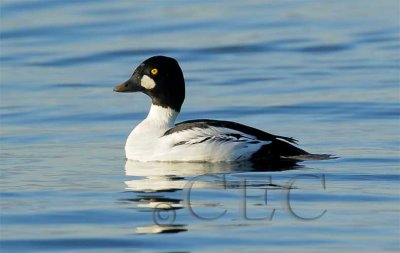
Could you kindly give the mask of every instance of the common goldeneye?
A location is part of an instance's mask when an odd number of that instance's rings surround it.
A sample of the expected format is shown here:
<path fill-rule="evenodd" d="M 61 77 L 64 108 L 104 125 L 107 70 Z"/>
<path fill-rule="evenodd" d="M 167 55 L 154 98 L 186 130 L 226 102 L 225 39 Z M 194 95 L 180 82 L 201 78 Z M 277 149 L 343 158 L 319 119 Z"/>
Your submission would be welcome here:
<path fill-rule="evenodd" d="M 314 155 L 292 145 L 296 143 L 296 139 L 271 134 L 236 122 L 205 119 L 189 120 L 175 125 L 175 121 L 181 109 L 185 96 L 185 83 L 182 71 L 176 59 L 164 56 L 155 56 L 146 60 L 136 68 L 129 80 L 114 88 L 114 92 L 141 92 L 148 95 L 152 100 L 151 108 L 145 120 L 135 127 L 128 137 L 125 147 L 127 159 L 142 161 L 189 162 L 228 162 L 249 160 L 254 161 L 298 161 L 312 159 L 321 159 L 328 158 L 324 155 Z"/>

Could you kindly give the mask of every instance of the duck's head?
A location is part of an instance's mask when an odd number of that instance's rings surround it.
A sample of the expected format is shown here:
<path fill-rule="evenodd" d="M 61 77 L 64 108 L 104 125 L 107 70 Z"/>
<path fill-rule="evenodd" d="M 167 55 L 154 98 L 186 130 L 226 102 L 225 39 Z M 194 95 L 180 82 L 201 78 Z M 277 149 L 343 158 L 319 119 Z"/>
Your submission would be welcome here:
<path fill-rule="evenodd" d="M 125 82 L 114 88 L 114 92 L 143 92 L 152 98 L 152 104 L 164 107 L 170 107 L 179 113 L 185 97 L 185 85 L 182 71 L 177 61 L 173 58 L 162 56 L 153 56 L 142 63 L 137 67 L 130 78 Z"/>

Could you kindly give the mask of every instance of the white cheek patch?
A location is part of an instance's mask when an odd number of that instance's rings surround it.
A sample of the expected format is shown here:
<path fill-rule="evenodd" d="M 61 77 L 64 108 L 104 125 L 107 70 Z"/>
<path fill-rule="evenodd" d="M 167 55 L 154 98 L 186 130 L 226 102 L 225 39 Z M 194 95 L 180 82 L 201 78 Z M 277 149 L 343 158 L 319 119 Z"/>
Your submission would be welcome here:
<path fill-rule="evenodd" d="M 144 76 L 141 79 L 141 86 L 144 87 L 144 88 L 150 90 L 148 89 L 153 89 L 156 85 L 153 79 L 146 75 L 142 75 Z"/>

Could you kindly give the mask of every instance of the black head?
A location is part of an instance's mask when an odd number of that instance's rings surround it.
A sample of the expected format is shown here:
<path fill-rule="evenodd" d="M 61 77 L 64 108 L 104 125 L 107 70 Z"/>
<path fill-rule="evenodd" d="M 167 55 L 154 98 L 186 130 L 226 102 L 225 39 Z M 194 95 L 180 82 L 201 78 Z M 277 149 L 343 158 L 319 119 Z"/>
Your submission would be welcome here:
<path fill-rule="evenodd" d="M 179 112 L 183 103 L 185 96 L 185 85 L 182 71 L 177 61 L 173 58 L 162 56 L 153 56 L 142 63 L 136 68 L 131 77 L 131 78 L 122 84 L 114 88 L 114 91 L 119 92 L 142 92 L 150 96 L 154 105 L 158 105 L 164 107 L 169 107 Z"/>

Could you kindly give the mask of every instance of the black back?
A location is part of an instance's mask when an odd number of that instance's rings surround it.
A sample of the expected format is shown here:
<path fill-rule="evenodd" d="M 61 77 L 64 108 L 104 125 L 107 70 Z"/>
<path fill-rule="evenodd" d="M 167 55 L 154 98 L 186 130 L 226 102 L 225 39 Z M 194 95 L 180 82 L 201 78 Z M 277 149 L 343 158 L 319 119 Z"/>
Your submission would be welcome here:
<path fill-rule="evenodd" d="M 271 134 L 255 128 L 238 123 L 229 121 L 218 120 L 202 119 L 197 120 L 192 120 L 186 121 L 176 124 L 176 126 L 166 131 L 165 135 L 171 134 L 177 132 L 194 128 L 207 128 L 211 126 L 218 127 L 222 127 L 231 129 L 251 135 L 255 136 L 258 140 L 271 141 L 277 138 L 283 139 L 291 143 L 296 143 L 297 141 L 290 137 L 279 136 Z"/>
<path fill-rule="evenodd" d="M 191 120 L 179 123 L 175 127 L 168 130 L 164 133 L 164 136 L 179 132 L 196 128 L 221 127 L 230 129 L 238 131 L 256 137 L 257 140 L 270 141 L 271 143 L 264 145 L 256 152 L 255 152 L 251 158 L 251 160 L 255 161 L 262 160 L 282 160 L 282 157 L 286 157 L 304 155 L 309 155 L 309 153 L 303 150 L 292 145 L 291 143 L 296 143 L 297 141 L 291 137 L 287 137 L 270 134 L 261 130 L 238 123 L 229 121 L 214 120 L 206 119 L 200 119 L 196 120 Z"/>

